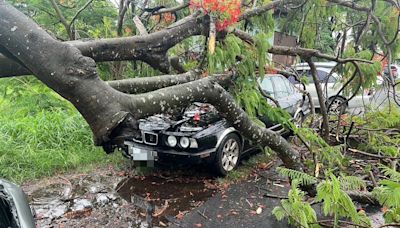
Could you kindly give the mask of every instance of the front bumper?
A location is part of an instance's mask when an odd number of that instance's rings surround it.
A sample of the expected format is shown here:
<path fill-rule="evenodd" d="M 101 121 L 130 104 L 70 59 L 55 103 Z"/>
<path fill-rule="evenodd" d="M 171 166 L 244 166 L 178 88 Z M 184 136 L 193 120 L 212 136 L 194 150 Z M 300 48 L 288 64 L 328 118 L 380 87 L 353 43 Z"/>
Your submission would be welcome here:
<path fill-rule="evenodd" d="M 175 155 L 187 157 L 191 157 L 204 158 L 209 156 L 216 151 L 216 148 L 201 150 L 192 152 L 182 151 L 178 151 L 172 148 L 171 149 L 167 148 L 161 148 L 153 146 L 145 145 L 138 143 L 130 141 L 126 141 L 124 143 L 127 147 L 124 154 L 134 161 L 151 161 L 158 160 L 159 155 L 164 154 L 171 155 Z"/>

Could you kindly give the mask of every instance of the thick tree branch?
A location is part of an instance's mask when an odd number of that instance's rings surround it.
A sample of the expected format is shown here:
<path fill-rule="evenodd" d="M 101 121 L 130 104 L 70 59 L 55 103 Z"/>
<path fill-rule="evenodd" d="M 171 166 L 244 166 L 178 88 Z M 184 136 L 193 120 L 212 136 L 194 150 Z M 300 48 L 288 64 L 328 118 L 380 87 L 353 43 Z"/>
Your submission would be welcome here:
<path fill-rule="evenodd" d="M 257 16 L 270 10 L 275 8 L 279 5 L 288 1 L 279 0 L 275 0 L 263 6 L 251 9 L 246 11 L 240 15 L 239 20 L 239 21 L 252 17 Z"/>
<path fill-rule="evenodd" d="M 144 93 L 167 87 L 174 86 L 172 85 L 182 84 L 200 79 L 202 77 L 200 72 L 195 71 L 191 71 L 186 73 L 178 75 L 167 75 L 157 76 L 142 78 L 135 78 L 127 79 L 112 81 L 107 82 L 110 86 L 117 90 L 125 93 L 134 94 Z"/>
<path fill-rule="evenodd" d="M 160 31 L 146 35 L 120 38 L 103 39 L 84 41 L 69 41 L 65 43 L 80 49 L 83 55 L 93 59 L 97 62 L 112 61 L 137 60 L 141 60 L 164 73 L 168 73 L 170 70 L 169 58 L 165 55 L 168 49 L 190 36 L 203 34 L 208 28 L 204 17 L 199 17 L 195 14 L 182 19 L 179 23 L 175 24 L 170 27 Z M 8 70 L 0 72 L 0 77 L 24 75 L 33 74 L 27 70 L 25 70 L 14 61 L 6 59 L 0 55 L 0 68 L 3 68 L 3 63 Z M 13 73 L 12 68 L 18 69 Z"/>
<path fill-rule="evenodd" d="M 340 58 L 337 56 L 333 56 L 321 53 L 320 50 L 297 47 L 278 46 L 276 45 L 268 49 L 268 52 L 272 54 L 284 55 L 293 56 L 299 56 L 305 59 L 306 58 L 314 57 L 321 58 L 331 61 L 334 61 L 342 64 L 352 62 L 360 62 L 372 64 L 373 62 L 369 60 L 354 58 Z M 253 44 L 255 43 L 253 37 L 248 33 L 239 29 L 234 29 L 232 32 L 234 35 L 246 42 Z"/>
<path fill-rule="evenodd" d="M 167 13 L 177 12 L 178 11 L 188 7 L 189 5 L 189 3 L 185 3 L 183 4 L 169 8 L 163 8 L 157 11 L 151 13 L 154 15 L 157 15 Z"/>
<path fill-rule="evenodd" d="M 269 53 L 282 55 L 299 56 L 304 58 L 311 57 L 323 58 L 324 59 L 337 62 L 342 64 L 350 62 L 355 62 L 353 61 L 372 64 L 373 62 L 369 60 L 354 58 L 345 58 L 345 59 L 321 53 L 321 52 L 315 49 L 311 49 L 296 47 L 274 46 L 272 46 L 268 51 Z"/>

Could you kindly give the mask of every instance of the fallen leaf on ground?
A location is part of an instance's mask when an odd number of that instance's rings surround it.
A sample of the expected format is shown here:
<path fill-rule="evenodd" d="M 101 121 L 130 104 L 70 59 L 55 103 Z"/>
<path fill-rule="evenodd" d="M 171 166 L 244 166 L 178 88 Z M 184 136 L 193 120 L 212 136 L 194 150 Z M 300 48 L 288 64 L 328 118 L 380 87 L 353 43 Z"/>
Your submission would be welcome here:
<path fill-rule="evenodd" d="M 273 162 L 272 161 L 268 163 L 266 163 L 264 162 L 259 164 L 258 167 L 259 169 L 264 170 L 268 169 L 269 168 L 272 166 Z"/>
<path fill-rule="evenodd" d="M 258 207 L 256 211 L 257 214 L 261 214 L 262 212 L 262 208 L 260 207 Z"/>
<path fill-rule="evenodd" d="M 224 183 L 222 186 L 223 189 L 228 189 L 230 185 L 229 183 Z"/>
<path fill-rule="evenodd" d="M 237 215 L 240 214 L 236 211 L 230 211 L 230 214 L 233 215 Z"/>
<path fill-rule="evenodd" d="M 205 188 L 212 190 L 214 190 L 218 189 L 218 186 L 215 184 L 208 181 L 204 181 L 204 184 Z"/>
<path fill-rule="evenodd" d="M 69 219 L 73 219 L 87 217 L 91 215 L 92 209 L 90 208 L 85 208 L 87 209 L 76 211 L 72 211 L 65 213 L 65 217 Z"/>
<path fill-rule="evenodd" d="M 159 216 L 167 209 L 169 205 L 167 200 L 165 200 L 165 204 L 160 208 L 156 209 L 154 213 L 153 214 L 154 217 L 158 217 Z"/>
<path fill-rule="evenodd" d="M 180 211 L 179 212 L 176 216 L 177 219 L 182 220 L 184 216 L 184 213 Z"/>

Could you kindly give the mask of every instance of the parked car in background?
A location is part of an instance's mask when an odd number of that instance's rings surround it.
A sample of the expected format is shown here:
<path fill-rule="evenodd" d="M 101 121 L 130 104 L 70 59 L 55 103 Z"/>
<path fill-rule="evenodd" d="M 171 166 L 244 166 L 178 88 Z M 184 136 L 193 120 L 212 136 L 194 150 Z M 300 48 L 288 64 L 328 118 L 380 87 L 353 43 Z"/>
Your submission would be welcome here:
<path fill-rule="evenodd" d="M 135 161 L 141 161 L 152 162 L 164 157 L 185 157 L 209 162 L 213 167 L 217 174 L 224 176 L 238 166 L 241 156 L 255 148 L 253 144 L 242 135 L 220 115 L 214 106 L 204 103 L 194 103 L 185 109 L 181 116 L 175 117 L 164 114 L 151 116 L 145 119 L 140 120 L 139 127 L 141 134 L 125 142 L 124 154 L 129 158 Z M 267 75 L 258 81 L 263 92 L 277 101 L 280 107 L 288 111 L 294 120 L 299 120 L 310 111 L 304 104 L 303 96 L 284 76 L 275 74 L 277 75 Z M 289 132 L 279 124 L 272 121 L 265 117 L 259 119 L 264 122 L 266 127 L 281 134 Z"/>
<path fill-rule="evenodd" d="M 397 79 L 399 77 L 399 73 L 400 69 L 398 65 L 396 65 L 392 64 L 391 66 L 390 64 L 391 73 L 394 79 Z M 390 67 L 386 66 L 384 68 L 384 75 L 388 77 L 389 75 L 389 68 Z"/>
<path fill-rule="evenodd" d="M 16 227 L 25 228 L 34 228 L 35 226 L 34 217 L 31 208 L 30 208 L 25 194 L 20 187 L 4 179 L 0 179 L 0 228 Z"/>
<path fill-rule="evenodd" d="M 357 108 L 361 107 L 368 102 L 373 94 L 373 90 L 368 90 L 362 91 L 362 93 L 357 95 L 351 100 L 347 103 L 346 101 L 348 97 L 342 92 L 336 97 L 338 93 L 342 86 L 341 80 L 341 76 L 334 72 L 331 75 L 331 72 L 337 63 L 335 62 L 315 62 L 317 70 L 317 75 L 319 82 L 321 85 L 326 102 L 327 105 L 331 104 L 328 112 L 337 113 L 343 109 L 343 111 L 349 108 Z M 306 76 L 308 83 L 305 89 L 309 92 L 312 98 L 314 104 L 316 108 L 320 108 L 320 105 L 310 68 L 307 64 L 302 63 L 292 66 L 292 67 L 300 77 Z M 295 84 L 296 86 L 300 88 L 300 82 L 296 81 L 294 77 L 290 77 L 289 79 L 291 83 Z"/>

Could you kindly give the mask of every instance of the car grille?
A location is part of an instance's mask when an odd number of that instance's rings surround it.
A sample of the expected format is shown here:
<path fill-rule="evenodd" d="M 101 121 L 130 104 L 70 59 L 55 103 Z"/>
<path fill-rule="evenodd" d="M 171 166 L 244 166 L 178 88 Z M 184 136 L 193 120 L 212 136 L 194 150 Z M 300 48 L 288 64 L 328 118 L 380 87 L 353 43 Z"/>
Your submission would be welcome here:
<path fill-rule="evenodd" d="M 157 145 L 158 141 L 158 134 L 150 132 L 143 132 L 142 135 L 144 143 L 150 145 Z"/>

